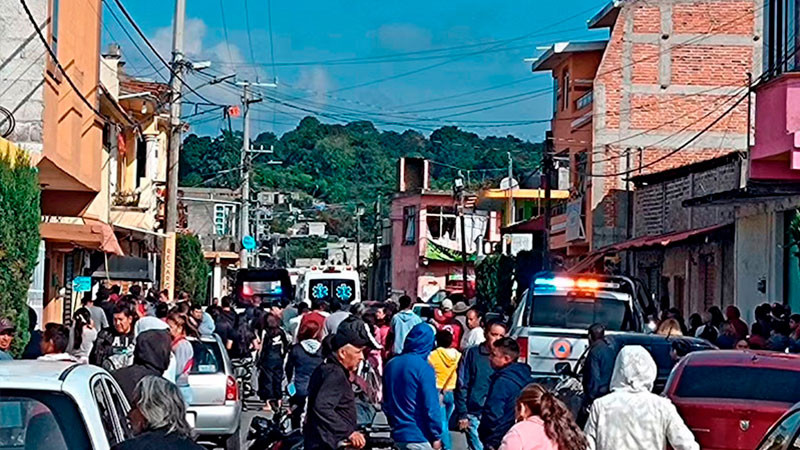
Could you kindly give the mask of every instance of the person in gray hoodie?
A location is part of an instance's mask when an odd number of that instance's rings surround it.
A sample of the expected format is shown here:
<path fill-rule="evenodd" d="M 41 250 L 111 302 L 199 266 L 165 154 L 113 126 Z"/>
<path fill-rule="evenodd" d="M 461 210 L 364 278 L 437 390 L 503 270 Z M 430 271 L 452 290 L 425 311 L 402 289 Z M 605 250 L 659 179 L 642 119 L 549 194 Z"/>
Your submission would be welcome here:
<path fill-rule="evenodd" d="M 308 394 L 308 387 L 311 375 L 323 360 L 321 349 L 322 345 L 319 339 L 320 329 L 316 322 L 309 322 L 299 330 L 298 335 L 299 343 L 294 345 L 288 355 L 285 368 L 287 383 L 294 383 L 294 393 L 290 396 L 291 418 L 292 429 L 300 429 L 306 401 Z"/>
<path fill-rule="evenodd" d="M 392 319 L 391 325 L 391 329 L 393 336 L 393 351 L 394 355 L 400 355 L 403 351 L 406 337 L 413 327 L 422 322 L 422 319 L 412 311 L 413 302 L 409 296 L 403 296 L 399 298 L 400 312 L 395 315 Z"/>

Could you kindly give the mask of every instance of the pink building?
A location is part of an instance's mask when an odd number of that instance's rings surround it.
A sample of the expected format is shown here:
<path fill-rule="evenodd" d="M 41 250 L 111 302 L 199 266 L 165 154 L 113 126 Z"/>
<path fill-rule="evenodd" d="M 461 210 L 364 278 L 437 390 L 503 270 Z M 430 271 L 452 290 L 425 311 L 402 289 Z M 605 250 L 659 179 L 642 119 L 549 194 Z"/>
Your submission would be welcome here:
<path fill-rule="evenodd" d="M 452 192 L 428 190 L 429 182 L 428 165 L 426 161 L 413 159 L 400 159 L 400 191 L 391 202 L 391 283 L 393 292 L 425 300 L 440 290 L 455 292 L 463 291 L 462 239 L 466 239 L 467 249 L 468 294 L 474 292 L 474 262 L 478 256 L 489 252 L 500 239 L 500 218 L 497 213 L 482 211 L 477 212 L 467 209 L 465 213 L 465 237 L 461 232 L 461 220 Z"/>

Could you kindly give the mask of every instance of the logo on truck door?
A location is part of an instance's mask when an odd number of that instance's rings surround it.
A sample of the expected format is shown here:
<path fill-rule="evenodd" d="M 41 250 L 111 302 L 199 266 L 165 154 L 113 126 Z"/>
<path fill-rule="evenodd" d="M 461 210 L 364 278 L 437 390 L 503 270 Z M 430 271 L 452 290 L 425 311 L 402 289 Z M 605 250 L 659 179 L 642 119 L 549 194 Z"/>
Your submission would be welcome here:
<path fill-rule="evenodd" d="M 571 343 L 565 339 L 559 339 L 554 341 L 551 347 L 552 354 L 559 359 L 566 359 L 570 357 L 572 349 Z"/>

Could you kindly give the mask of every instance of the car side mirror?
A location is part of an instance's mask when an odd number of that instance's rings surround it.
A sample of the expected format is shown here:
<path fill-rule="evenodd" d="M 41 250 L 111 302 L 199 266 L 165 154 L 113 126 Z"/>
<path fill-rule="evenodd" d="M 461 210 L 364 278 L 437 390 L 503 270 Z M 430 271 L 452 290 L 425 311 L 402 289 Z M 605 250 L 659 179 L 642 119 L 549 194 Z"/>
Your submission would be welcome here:
<path fill-rule="evenodd" d="M 565 375 L 567 376 L 572 375 L 572 370 L 571 365 L 567 362 L 559 362 L 555 364 L 554 369 L 555 367 L 555 372 L 560 375 Z"/>

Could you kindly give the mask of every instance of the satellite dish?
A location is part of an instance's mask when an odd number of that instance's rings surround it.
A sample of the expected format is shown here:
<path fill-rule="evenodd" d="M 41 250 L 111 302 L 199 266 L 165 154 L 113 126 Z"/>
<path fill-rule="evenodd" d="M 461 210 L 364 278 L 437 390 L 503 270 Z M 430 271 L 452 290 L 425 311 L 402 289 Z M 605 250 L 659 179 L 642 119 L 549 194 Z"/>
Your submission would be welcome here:
<path fill-rule="evenodd" d="M 509 189 L 515 189 L 519 188 L 519 184 L 517 180 L 512 178 L 506 177 L 500 181 L 500 189 L 506 190 Z"/>

